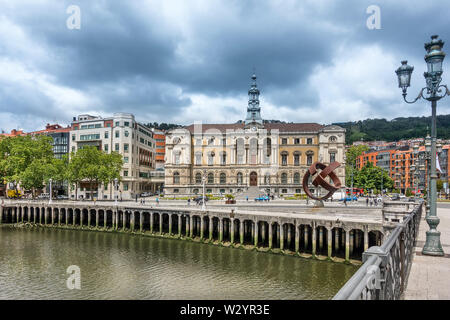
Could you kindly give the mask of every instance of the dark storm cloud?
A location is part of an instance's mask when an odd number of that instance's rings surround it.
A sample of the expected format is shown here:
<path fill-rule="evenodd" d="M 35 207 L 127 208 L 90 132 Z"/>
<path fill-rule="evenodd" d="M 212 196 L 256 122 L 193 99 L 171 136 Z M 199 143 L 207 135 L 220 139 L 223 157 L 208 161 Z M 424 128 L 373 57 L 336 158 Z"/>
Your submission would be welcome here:
<path fill-rule="evenodd" d="M 443 39 L 450 39 L 447 19 L 450 5 L 437 1 L 372 1 L 360 0 L 338 1 L 262 1 L 258 0 L 206 1 L 19 1 L 9 2 L 0 0 L 0 22 L 15 32 L 0 31 L 0 56 L 4 64 L 13 63 L 16 69 L 24 68 L 29 73 L 39 75 L 40 81 L 28 83 L 29 75 L 10 81 L 0 70 L 0 85 L 8 87 L 0 90 L 1 111 L 13 113 L 16 109 L 24 113 L 39 115 L 59 112 L 58 116 L 70 118 L 77 112 L 94 111 L 100 114 L 127 111 L 135 113 L 141 122 L 165 121 L 169 122 L 186 112 L 186 122 L 192 121 L 192 114 L 198 114 L 198 120 L 202 120 L 202 111 L 196 107 L 200 99 L 213 103 L 218 113 L 230 113 L 229 122 L 245 116 L 245 95 L 250 83 L 249 78 L 255 67 L 264 102 L 273 107 L 262 106 L 268 117 L 292 121 L 317 121 L 320 111 L 313 116 L 308 110 L 320 110 L 332 121 L 346 121 L 358 116 L 358 110 L 343 111 L 349 105 L 364 105 L 366 111 L 360 115 L 393 117 L 392 104 L 401 102 L 396 98 L 372 95 L 365 97 L 350 89 L 356 76 L 346 77 L 335 71 L 334 78 L 325 74 L 340 69 L 338 65 L 359 56 L 362 47 L 380 48 L 382 52 L 375 57 L 380 61 L 367 61 L 367 65 L 383 63 L 382 55 L 386 53 L 386 61 L 394 57 L 399 61 L 403 58 L 423 61 L 423 44 L 431 34 L 438 33 Z M 382 18 L 382 30 L 368 30 L 366 26 L 366 7 L 380 5 Z M 66 25 L 66 8 L 73 4 L 81 6 L 81 30 L 67 30 Z M 334 98 L 323 95 L 330 91 L 331 81 L 340 81 L 336 100 L 342 101 L 342 113 L 329 114 L 325 106 Z M 223 98 L 239 99 L 240 117 L 235 106 L 219 102 Z M 371 78 L 371 74 L 364 75 L 363 66 L 354 71 L 360 78 Z M 318 81 L 310 81 L 319 70 L 325 70 Z M 392 90 L 398 94 L 392 69 Z M 276 106 L 283 107 L 285 114 L 273 111 Z M 297 110 L 300 115 L 295 119 L 291 118 Z M 20 95 L 14 97 L 13 91 L 21 91 Z M 190 107 L 200 111 L 188 113 Z"/>

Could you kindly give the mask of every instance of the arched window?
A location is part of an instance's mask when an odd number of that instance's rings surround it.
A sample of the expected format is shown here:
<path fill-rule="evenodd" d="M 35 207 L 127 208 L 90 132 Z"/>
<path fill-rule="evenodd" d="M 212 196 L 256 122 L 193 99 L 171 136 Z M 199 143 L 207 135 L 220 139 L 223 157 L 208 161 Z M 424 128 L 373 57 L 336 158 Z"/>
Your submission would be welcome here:
<path fill-rule="evenodd" d="M 337 137 L 333 136 L 332 135 L 329 139 L 329 142 L 333 143 L 337 142 Z"/>
<path fill-rule="evenodd" d="M 297 171 L 295 174 L 294 172 L 294 178 L 293 178 L 294 180 L 294 184 L 300 184 L 300 175 Z"/>
<path fill-rule="evenodd" d="M 249 149 L 250 157 L 250 164 L 257 164 L 258 146 L 258 142 L 256 138 L 252 138 L 250 141 L 250 151 Z"/>
<path fill-rule="evenodd" d="M 264 156 L 265 158 L 269 158 L 271 155 L 271 148 L 272 148 L 271 144 L 271 140 L 270 138 L 266 138 L 265 140 L 264 138 L 264 146 L 263 150 L 264 152 Z"/>
<path fill-rule="evenodd" d="M 226 175 L 225 173 L 221 173 L 220 176 L 220 184 L 226 184 Z"/>
<path fill-rule="evenodd" d="M 284 151 L 281 154 L 281 165 L 283 166 L 287 166 L 288 164 L 288 152 Z"/>
<path fill-rule="evenodd" d="M 314 152 L 310 150 L 306 152 L 307 156 L 307 165 L 312 165 L 313 161 L 313 158 Z"/>
<path fill-rule="evenodd" d="M 209 173 L 208 176 L 208 180 L 207 178 L 208 184 L 214 184 L 214 175 L 213 173 Z"/>
<path fill-rule="evenodd" d="M 180 176 L 179 172 L 174 172 L 173 177 L 173 183 L 175 184 L 179 184 L 180 182 Z"/>
<path fill-rule="evenodd" d="M 282 184 L 286 184 L 288 183 L 287 180 L 288 180 L 287 177 L 287 173 L 282 173 L 281 176 L 281 182 Z"/>
<path fill-rule="evenodd" d="M 244 139 L 240 138 L 236 140 L 236 154 L 237 164 L 244 164 L 245 148 L 244 144 Z"/>
<path fill-rule="evenodd" d="M 243 175 L 240 171 L 237 175 L 237 182 L 238 184 L 242 184 L 243 182 Z"/>
<path fill-rule="evenodd" d="M 202 163 L 202 152 L 196 152 L 195 155 L 195 165 L 201 165 Z"/>
<path fill-rule="evenodd" d="M 202 175 L 201 173 L 197 173 L 195 177 L 195 183 L 198 184 L 202 184 Z"/>
<path fill-rule="evenodd" d="M 294 154 L 294 166 L 300 166 L 300 162 L 301 152 L 299 151 L 295 151 Z"/>

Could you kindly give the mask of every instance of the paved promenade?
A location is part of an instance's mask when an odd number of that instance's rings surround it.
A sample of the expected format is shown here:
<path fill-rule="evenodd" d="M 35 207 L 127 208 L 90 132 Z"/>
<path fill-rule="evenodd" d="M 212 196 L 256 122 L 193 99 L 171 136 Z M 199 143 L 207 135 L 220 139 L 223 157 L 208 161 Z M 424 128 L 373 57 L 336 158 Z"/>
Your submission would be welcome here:
<path fill-rule="evenodd" d="M 437 257 L 425 256 L 421 254 L 422 249 L 426 239 L 426 232 L 429 228 L 423 217 L 422 219 L 419 231 L 419 235 L 407 287 L 404 297 L 405 300 L 439 300 L 450 299 L 450 208 L 438 204 L 438 215 L 440 219 L 440 223 L 438 229 L 441 233 L 441 243 L 446 254 L 444 257 Z"/>

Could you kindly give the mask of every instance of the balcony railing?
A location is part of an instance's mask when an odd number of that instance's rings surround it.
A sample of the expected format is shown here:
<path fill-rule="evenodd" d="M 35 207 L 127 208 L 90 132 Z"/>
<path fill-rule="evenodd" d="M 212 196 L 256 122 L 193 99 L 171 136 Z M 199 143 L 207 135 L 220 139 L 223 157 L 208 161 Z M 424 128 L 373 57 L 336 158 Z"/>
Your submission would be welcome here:
<path fill-rule="evenodd" d="M 334 297 L 333 300 L 396 300 L 400 299 L 406 287 L 408 277 L 412 262 L 414 248 L 416 243 L 422 211 L 423 201 L 412 210 L 413 211 L 404 218 L 403 222 L 399 223 L 383 243 L 381 247 L 375 246 L 370 248 L 363 253 L 363 264 L 358 270 L 340 290 Z"/>

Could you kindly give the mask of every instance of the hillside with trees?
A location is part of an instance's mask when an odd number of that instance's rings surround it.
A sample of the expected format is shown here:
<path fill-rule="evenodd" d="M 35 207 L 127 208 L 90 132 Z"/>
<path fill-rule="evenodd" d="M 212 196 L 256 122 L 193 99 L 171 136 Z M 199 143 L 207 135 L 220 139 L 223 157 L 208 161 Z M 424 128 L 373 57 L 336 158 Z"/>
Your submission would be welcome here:
<path fill-rule="evenodd" d="M 431 124 L 431 117 L 401 117 L 389 121 L 385 119 L 367 119 L 362 121 L 338 123 L 333 123 L 347 129 L 346 138 L 346 143 L 351 144 L 356 141 L 373 141 L 377 140 L 388 141 L 397 141 L 402 139 L 406 139 L 424 137 L 430 132 Z M 450 115 L 439 115 L 437 118 L 438 138 L 445 139 L 450 139 Z"/>

